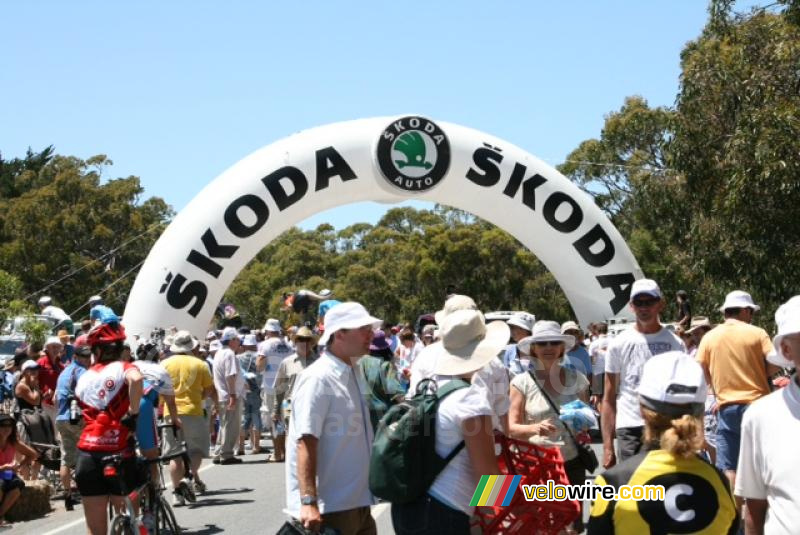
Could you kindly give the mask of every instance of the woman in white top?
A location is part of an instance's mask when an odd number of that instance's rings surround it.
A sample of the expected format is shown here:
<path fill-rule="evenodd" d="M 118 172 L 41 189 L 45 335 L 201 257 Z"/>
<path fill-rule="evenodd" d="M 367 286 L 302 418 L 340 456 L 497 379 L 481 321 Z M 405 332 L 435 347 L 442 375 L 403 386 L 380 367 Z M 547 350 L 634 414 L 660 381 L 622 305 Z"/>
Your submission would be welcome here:
<path fill-rule="evenodd" d="M 441 402 L 437 411 L 435 448 L 438 455 L 444 458 L 463 442 L 465 446 L 438 475 L 427 493 L 410 503 L 392 505 L 392 519 L 395 532 L 399 535 L 423 534 L 450 535 L 467 535 L 470 531 L 470 518 L 475 509 L 468 504 L 482 474 L 498 474 L 498 467 L 494 449 L 492 416 L 493 412 L 489 397 L 489 390 L 476 384 L 471 384 L 452 393 Z M 427 347 L 425 351 L 435 351 L 435 372 L 439 388 L 451 380 L 458 379 L 471 383 L 474 374 L 495 358 L 508 341 L 509 329 L 505 323 L 496 322 L 486 325 L 483 314 L 476 310 L 456 310 L 443 319 L 441 327 L 442 340 Z"/>
<path fill-rule="evenodd" d="M 578 399 L 588 403 L 588 379 L 580 372 L 562 365 L 566 348 L 574 346 L 574 338 L 570 335 L 562 335 L 559 324 L 552 321 L 539 321 L 534 326 L 532 335 L 519 342 L 520 346 L 528 349 L 533 358 L 531 364 L 533 371 L 515 376 L 512 380 L 510 391 L 511 405 L 509 413 L 509 433 L 511 437 L 536 443 L 552 441 L 558 444 L 565 462 L 565 468 L 570 484 L 579 485 L 585 483 L 585 469 L 577 458 L 577 450 L 565 427 L 542 392 L 542 386 L 556 407 Z M 572 526 L 579 534 L 583 529 L 580 515 Z"/>

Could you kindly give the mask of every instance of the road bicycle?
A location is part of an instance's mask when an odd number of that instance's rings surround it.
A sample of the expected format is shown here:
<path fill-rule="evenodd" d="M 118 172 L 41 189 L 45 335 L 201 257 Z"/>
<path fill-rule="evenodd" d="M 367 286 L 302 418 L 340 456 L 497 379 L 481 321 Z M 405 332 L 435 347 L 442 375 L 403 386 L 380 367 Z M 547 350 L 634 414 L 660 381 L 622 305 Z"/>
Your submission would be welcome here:
<path fill-rule="evenodd" d="M 117 511 L 110 504 L 109 509 L 110 522 L 108 535 L 180 535 L 182 531 L 175 517 L 174 512 L 165 495 L 166 486 L 161 465 L 171 460 L 181 458 L 184 466 L 184 476 L 176 490 L 188 501 L 194 503 L 196 499 L 192 486 L 192 475 L 190 469 L 190 463 L 186 441 L 181 441 L 177 451 L 151 459 L 137 457 L 137 467 L 142 483 L 130 491 L 125 487 L 123 473 L 123 461 L 126 457 L 121 454 L 104 457 L 104 476 L 114 478 L 118 478 L 127 494 L 123 496 L 123 504 L 121 510 Z M 162 437 L 161 444 L 163 444 L 163 429 L 170 428 L 176 434 L 175 424 L 158 424 Z M 159 478 L 154 482 L 150 466 L 157 462 Z"/>

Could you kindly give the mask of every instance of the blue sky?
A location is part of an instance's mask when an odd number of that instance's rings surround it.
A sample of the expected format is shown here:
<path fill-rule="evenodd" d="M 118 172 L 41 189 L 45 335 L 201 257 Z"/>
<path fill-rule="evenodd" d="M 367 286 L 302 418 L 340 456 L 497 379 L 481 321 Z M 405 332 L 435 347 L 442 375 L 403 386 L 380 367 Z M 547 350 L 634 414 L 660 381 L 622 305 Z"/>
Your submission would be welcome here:
<path fill-rule="evenodd" d="M 105 153 L 116 163 L 104 174 L 108 178 L 138 174 L 148 195 L 161 196 L 178 211 L 218 174 L 256 149 L 298 131 L 318 125 L 363 117 L 410 113 L 461 124 L 505 138 L 555 166 L 584 139 L 599 136 L 604 115 L 620 107 L 626 95 L 640 94 L 653 105 L 673 105 L 678 88 L 679 54 L 686 42 L 697 37 L 708 16 L 704 0 L 571 2 L 239 2 L 183 1 L 163 2 L 13 2 L 2 6 L 0 89 L 0 150 L 6 159 L 53 144 L 59 153 L 85 157 Z M 363 203 L 321 213 L 302 223 L 306 229 L 326 221 L 339 228 L 358 221 L 375 222 L 388 207 L 374 203 Z"/>

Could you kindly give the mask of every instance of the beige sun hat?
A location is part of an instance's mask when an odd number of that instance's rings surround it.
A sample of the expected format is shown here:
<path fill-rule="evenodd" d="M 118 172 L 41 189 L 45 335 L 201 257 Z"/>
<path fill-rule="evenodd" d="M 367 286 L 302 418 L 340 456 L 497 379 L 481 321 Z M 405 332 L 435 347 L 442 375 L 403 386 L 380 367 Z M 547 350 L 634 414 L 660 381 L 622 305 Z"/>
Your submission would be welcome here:
<path fill-rule="evenodd" d="M 691 334 L 695 331 L 701 328 L 706 328 L 710 329 L 714 327 L 710 321 L 708 317 L 702 316 L 694 316 L 691 321 L 690 328 L 686 332 L 687 334 Z"/>
<path fill-rule="evenodd" d="M 451 312 L 444 318 L 443 323 L 440 327 L 442 341 L 432 344 L 427 348 L 436 362 L 434 373 L 439 375 L 456 376 L 462 375 L 478 370 L 497 357 L 498 353 L 506 346 L 510 335 L 510 330 L 507 324 L 501 321 L 497 321 L 486 324 L 483 314 L 477 310 L 462 309 Z"/>

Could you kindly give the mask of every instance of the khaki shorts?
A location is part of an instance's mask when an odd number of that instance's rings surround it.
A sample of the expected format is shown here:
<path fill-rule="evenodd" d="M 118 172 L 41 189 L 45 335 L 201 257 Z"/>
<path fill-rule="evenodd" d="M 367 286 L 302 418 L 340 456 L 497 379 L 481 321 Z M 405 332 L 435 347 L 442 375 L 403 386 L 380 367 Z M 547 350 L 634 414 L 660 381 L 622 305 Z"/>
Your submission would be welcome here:
<path fill-rule="evenodd" d="M 200 455 L 204 458 L 209 457 L 210 438 L 209 425 L 208 421 L 204 416 L 180 415 L 182 426 L 178 431 L 176 440 L 171 429 L 165 429 L 163 433 L 165 456 L 179 450 L 180 442 L 185 440 L 190 455 Z"/>
<path fill-rule="evenodd" d="M 56 428 L 60 436 L 61 465 L 70 468 L 76 468 L 78 450 L 77 449 L 77 443 L 85 424 L 82 419 L 79 424 L 74 425 L 69 423 L 69 421 L 56 421 Z"/>

